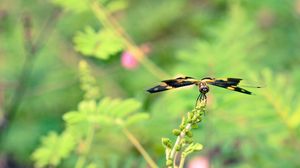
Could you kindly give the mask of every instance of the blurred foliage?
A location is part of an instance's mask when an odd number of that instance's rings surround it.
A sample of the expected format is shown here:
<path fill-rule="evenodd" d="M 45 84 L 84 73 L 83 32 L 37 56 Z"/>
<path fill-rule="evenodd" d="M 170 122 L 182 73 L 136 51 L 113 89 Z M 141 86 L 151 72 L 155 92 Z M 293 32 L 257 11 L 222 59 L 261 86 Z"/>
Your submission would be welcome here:
<path fill-rule="evenodd" d="M 278 1 L 273 0 L 259 1 L 191 0 L 187 1 L 175 0 L 160 1 L 156 0 L 111 0 L 79 1 L 70 0 L 36 1 L 1 0 L 0 5 L 0 110 L 1 142 L 0 167 L 13 167 L 12 165 L 32 166 L 61 165 L 57 167 L 73 167 L 82 164 L 86 167 L 145 167 L 146 162 L 122 132 L 122 128 L 128 128 L 160 166 L 165 164 L 164 150 L 160 143 L 163 136 L 174 140 L 170 131 L 178 126 L 182 116 L 193 108 L 198 92 L 196 88 L 184 89 L 153 95 L 145 93 L 146 89 L 158 83 L 162 71 L 171 77 L 183 75 L 201 78 L 206 76 L 219 77 L 239 77 L 244 79 L 244 85 L 261 85 L 261 89 L 248 89 L 254 92 L 255 96 L 248 96 L 213 87 L 208 95 L 207 114 L 197 130 L 193 134 L 195 140 L 203 144 L 203 149 L 192 156 L 207 157 L 212 167 L 300 167 L 300 162 L 297 155 L 300 151 L 300 108 L 299 104 L 300 78 L 300 47 L 300 4 L 300 0 Z M 122 52 L 130 51 L 141 66 L 128 70 L 123 67 Z M 137 49 L 145 43 L 150 47 L 147 56 Z M 138 109 L 148 113 L 135 113 Z M 80 62 L 80 69 L 77 65 L 83 58 L 86 62 Z"/>
<path fill-rule="evenodd" d="M 86 91 L 84 100 L 79 103 L 78 111 L 73 111 L 65 113 L 63 117 L 67 127 L 60 135 L 52 132 L 43 138 L 42 145 L 35 150 L 32 156 L 36 167 L 58 166 L 62 159 L 69 157 L 71 152 L 78 146 L 77 153 L 79 157 L 76 163 L 76 168 L 79 168 L 84 166 L 91 148 L 93 148 L 93 140 L 96 135 L 95 134 L 101 133 L 101 129 L 108 130 L 119 127 L 125 127 L 149 118 L 147 113 L 142 113 L 132 114 L 141 107 L 141 104 L 135 100 L 131 99 L 123 100 L 107 98 L 102 98 L 100 102 L 96 103 L 98 95 L 90 96 L 91 91 L 98 93 L 99 92 L 96 86 L 94 86 L 95 80 L 89 73 L 89 69 L 86 62 L 81 61 L 80 64 L 81 79 L 82 89 Z M 110 135 L 114 133 L 113 131 L 109 131 Z M 114 132 L 118 135 L 119 133 Z"/>
<path fill-rule="evenodd" d="M 83 33 L 78 33 L 78 35 L 74 38 L 76 50 L 80 52 L 85 55 L 91 55 L 101 59 L 108 59 L 110 55 L 112 55 L 122 50 L 123 49 L 123 45 L 122 40 L 115 36 L 114 33 L 108 30 L 101 30 L 103 31 L 97 33 L 91 28 L 86 28 L 86 30 L 85 34 Z"/>

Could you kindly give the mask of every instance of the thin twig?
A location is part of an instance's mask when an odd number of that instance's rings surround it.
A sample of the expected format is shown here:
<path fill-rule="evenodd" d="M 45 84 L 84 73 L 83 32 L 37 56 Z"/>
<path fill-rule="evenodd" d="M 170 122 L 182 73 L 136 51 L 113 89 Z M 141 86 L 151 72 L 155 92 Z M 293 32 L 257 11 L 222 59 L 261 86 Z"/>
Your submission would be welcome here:
<path fill-rule="evenodd" d="M 295 144 L 296 149 L 299 151 L 300 151 L 300 144 L 298 140 L 297 139 L 296 131 L 293 127 L 292 128 L 288 122 L 288 111 L 284 110 L 284 106 L 281 100 L 282 99 L 274 99 L 275 96 L 270 96 L 270 94 L 265 94 L 264 95 L 269 102 L 274 108 L 276 112 L 279 117 L 279 118 L 283 124 L 287 129 L 289 133 L 291 138 Z M 266 93 L 269 93 L 273 91 L 271 91 L 267 92 L 266 90 Z"/>
<path fill-rule="evenodd" d="M 150 156 L 139 142 L 129 130 L 124 127 L 123 130 L 123 132 L 129 140 L 141 154 L 144 158 L 151 168 L 158 168 L 158 167 L 155 162 L 154 162 Z"/>
<path fill-rule="evenodd" d="M 92 124 L 92 126 L 90 126 L 87 137 L 86 138 L 84 141 L 84 148 L 75 165 L 75 168 L 80 168 L 84 167 L 85 161 L 86 163 L 87 156 L 90 150 L 94 137 L 95 132 L 95 128 Z"/>
<path fill-rule="evenodd" d="M 45 25 L 44 25 L 36 39 L 37 40 L 33 40 L 31 36 L 31 30 L 32 28 L 30 22 L 30 20 L 27 16 L 24 20 L 24 33 L 26 54 L 25 55 L 25 62 L 24 62 L 20 76 L 18 80 L 16 88 L 9 105 L 6 109 L 7 114 L 7 120 L 11 122 L 14 118 L 19 108 L 23 98 L 27 90 L 27 85 L 33 70 L 34 64 L 35 61 L 38 54 L 37 53 L 48 40 L 51 36 L 50 35 L 53 30 L 53 26 L 57 20 L 59 12 L 56 9 L 51 16 L 46 20 Z"/>
<path fill-rule="evenodd" d="M 193 142 L 192 138 L 190 143 L 182 140 L 184 140 L 186 136 L 191 137 L 192 135 L 191 133 L 192 125 L 195 125 L 201 122 L 202 118 L 202 116 L 205 112 L 206 100 L 206 96 L 205 99 L 201 99 L 197 100 L 196 106 L 191 112 L 187 113 L 187 118 L 183 117 L 179 129 L 175 129 L 173 132 L 177 137 L 177 138 L 174 145 L 173 145 L 172 149 L 169 147 L 168 141 L 165 141 L 166 153 L 167 158 L 166 163 L 167 167 L 170 168 L 178 168 L 177 163 L 178 156 L 181 151 L 186 152 L 182 149 L 187 149 L 186 145 Z M 186 158 L 182 158 L 183 154 L 188 155 L 183 153 L 182 152 L 179 162 L 179 166 L 183 166 L 185 159 Z M 166 151 L 170 149 L 171 149 L 170 151 Z"/>
<path fill-rule="evenodd" d="M 188 123 L 183 131 L 182 130 L 179 136 L 178 136 L 174 145 L 172 149 L 170 154 L 169 159 L 172 159 L 173 161 L 173 165 L 175 168 L 176 164 L 176 156 L 175 158 L 176 153 L 178 153 L 176 149 L 178 145 L 180 145 L 182 141 L 182 140 L 185 136 L 187 131 L 189 131 L 191 129 L 191 125 L 192 124 Z"/>
<path fill-rule="evenodd" d="M 182 140 L 185 136 L 187 131 L 189 131 L 191 128 L 191 124 L 189 124 L 191 123 L 187 124 L 185 128 L 180 134 L 177 138 L 173 148 L 172 147 L 170 158 L 171 158 L 173 159 L 176 153 L 177 153 L 176 148 L 182 141 Z"/>
<path fill-rule="evenodd" d="M 179 163 L 179 168 L 183 168 L 186 157 L 181 156 L 180 165 Z"/>
<path fill-rule="evenodd" d="M 92 2 L 91 8 L 95 15 L 104 26 L 105 27 L 111 30 L 124 41 L 125 44 L 128 51 L 132 52 L 133 57 L 137 60 L 152 74 L 156 77 L 160 79 L 162 79 L 168 77 L 169 75 L 153 63 L 147 58 L 145 54 L 134 42 L 131 38 L 124 30 L 115 19 L 111 16 L 110 15 L 102 5 L 101 3 L 94 1 Z"/>

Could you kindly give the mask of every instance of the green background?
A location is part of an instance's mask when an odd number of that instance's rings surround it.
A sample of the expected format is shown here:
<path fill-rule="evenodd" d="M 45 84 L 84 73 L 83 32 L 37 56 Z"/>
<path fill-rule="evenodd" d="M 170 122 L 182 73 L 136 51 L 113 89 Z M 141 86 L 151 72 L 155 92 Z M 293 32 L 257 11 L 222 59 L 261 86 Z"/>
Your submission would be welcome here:
<path fill-rule="evenodd" d="M 119 0 L 112 15 L 121 26 L 135 42 L 139 46 L 145 44 L 150 47 L 147 59 L 170 78 L 185 75 L 200 79 L 207 76 L 216 77 L 236 77 L 245 79 L 245 85 L 263 86 L 259 89 L 247 88 L 256 94 L 249 96 L 213 87 L 208 94 L 207 113 L 197 129 L 193 133 L 195 141 L 204 145 L 204 149 L 192 155 L 188 159 L 200 156 L 208 158 L 212 167 L 300 167 L 300 107 L 299 103 L 300 77 L 300 0 L 230 1 L 220 0 Z M 51 131 L 60 133 L 65 127 L 62 117 L 65 112 L 76 110 L 79 102 L 83 99 L 84 93 L 80 88 L 78 63 L 81 59 L 87 61 L 91 69 L 91 74 L 95 77 L 102 97 L 123 98 L 133 98 L 142 103 L 141 111 L 146 111 L 151 118 L 129 128 L 161 168 L 165 163 L 164 150 L 161 144 L 161 137 L 175 138 L 170 132 L 180 124 L 181 117 L 193 108 L 198 92 L 198 88 L 183 89 L 149 95 L 146 90 L 164 80 L 163 74 L 153 74 L 142 63 L 134 69 L 128 70 L 121 63 L 121 54 L 128 49 L 118 44 L 118 40 L 105 45 L 100 44 L 100 51 L 107 49 L 108 54 L 91 52 L 88 47 L 98 31 L 105 28 L 88 6 L 89 2 L 72 0 L 34 1 L 1 0 L 0 5 L 0 97 L 1 145 L 0 159 L 12 166 L 33 167 L 32 153 L 41 143 L 41 138 Z M 145 167 L 145 161 L 119 130 L 110 127 L 96 133 L 92 147 L 87 159 L 99 167 Z M 56 167 L 73 167 L 78 155 L 74 151 Z M 89 28 L 91 32 L 89 37 L 85 36 Z M 32 42 L 35 46 L 36 51 L 31 50 Z M 101 0 L 105 4 L 109 4 L 108 0 Z M 79 40 L 86 40 L 81 46 Z M 12 116 L 8 121 L 5 116 Z M 26 19 L 31 25 L 26 25 Z M 80 39 L 79 32 L 83 33 Z"/>

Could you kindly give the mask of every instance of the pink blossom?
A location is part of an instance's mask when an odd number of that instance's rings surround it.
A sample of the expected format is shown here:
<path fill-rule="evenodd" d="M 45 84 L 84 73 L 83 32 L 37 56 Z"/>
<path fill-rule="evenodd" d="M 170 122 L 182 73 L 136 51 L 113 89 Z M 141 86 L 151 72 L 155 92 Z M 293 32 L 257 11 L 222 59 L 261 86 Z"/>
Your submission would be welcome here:
<path fill-rule="evenodd" d="M 209 168 L 209 159 L 206 157 L 198 156 L 200 157 L 196 157 L 194 158 L 190 161 L 189 162 L 187 168 Z"/>
<path fill-rule="evenodd" d="M 129 51 L 124 51 L 121 56 L 121 63 L 124 68 L 129 69 L 134 69 L 138 67 L 138 62 L 134 57 Z"/>
<path fill-rule="evenodd" d="M 129 69 L 136 69 L 138 67 L 139 63 L 131 52 L 127 50 L 123 51 L 123 52 L 121 56 L 121 64 L 124 68 Z M 151 50 L 150 45 L 148 44 L 144 44 L 139 47 L 141 51 L 145 53 L 145 54 L 149 53 Z M 148 55 L 144 55 L 146 56 Z"/>

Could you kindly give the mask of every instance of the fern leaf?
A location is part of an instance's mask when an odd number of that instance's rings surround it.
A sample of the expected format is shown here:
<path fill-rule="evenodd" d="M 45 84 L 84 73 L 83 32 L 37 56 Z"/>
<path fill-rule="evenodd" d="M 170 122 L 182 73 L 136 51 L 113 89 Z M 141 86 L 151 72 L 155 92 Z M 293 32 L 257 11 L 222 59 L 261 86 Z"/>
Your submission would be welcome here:
<path fill-rule="evenodd" d="M 89 27 L 87 28 L 86 28 L 85 32 L 81 32 L 79 33 L 74 37 L 75 49 L 84 55 L 89 56 L 93 56 L 100 59 L 107 59 L 111 56 L 121 51 L 124 47 L 124 45 L 122 39 L 115 35 L 113 31 L 107 30 L 101 30 L 97 32 L 90 27 Z"/>
<path fill-rule="evenodd" d="M 131 125 L 136 123 L 139 122 L 146 120 L 149 118 L 149 114 L 147 113 L 137 113 L 139 114 L 135 114 L 127 118 L 125 122 L 126 125 Z"/>
<path fill-rule="evenodd" d="M 127 115 L 131 112 L 133 112 L 140 108 L 141 106 L 141 104 L 137 101 L 133 99 L 128 99 L 119 104 L 115 108 L 110 111 L 112 112 L 110 112 L 112 116 L 119 117 L 123 117 Z"/>
<path fill-rule="evenodd" d="M 60 163 L 62 159 L 68 157 L 70 153 L 74 148 L 75 147 L 74 138 L 69 134 L 65 132 L 60 135 L 54 132 L 50 132 L 47 136 L 42 139 L 42 145 L 38 148 L 36 149 L 32 155 L 32 157 L 35 162 L 35 166 L 38 167 L 44 167 L 48 165 L 55 166 L 56 166 Z"/>

